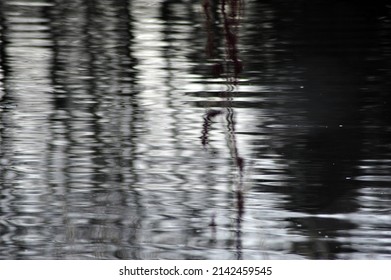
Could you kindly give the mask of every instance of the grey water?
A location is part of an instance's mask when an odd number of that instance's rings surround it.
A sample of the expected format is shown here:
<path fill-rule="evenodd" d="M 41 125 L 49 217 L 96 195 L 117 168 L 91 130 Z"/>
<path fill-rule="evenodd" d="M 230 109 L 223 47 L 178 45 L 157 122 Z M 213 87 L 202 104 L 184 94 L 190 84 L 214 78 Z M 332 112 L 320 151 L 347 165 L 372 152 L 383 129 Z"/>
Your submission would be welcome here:
<path fill-rule="evenodd" d="M 230 1 L 150 0 L 0 0 L 0 259 L 391 259 L 391 6 L 385 1 L 280 1 L 234 0 Z"/>

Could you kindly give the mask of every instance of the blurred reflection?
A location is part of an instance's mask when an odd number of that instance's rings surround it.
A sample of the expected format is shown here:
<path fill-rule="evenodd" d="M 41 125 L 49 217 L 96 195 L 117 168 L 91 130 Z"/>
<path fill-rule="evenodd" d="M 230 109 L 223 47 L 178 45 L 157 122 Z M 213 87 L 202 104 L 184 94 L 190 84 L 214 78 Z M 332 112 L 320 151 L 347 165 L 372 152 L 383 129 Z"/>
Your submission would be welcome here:
<path fill-rule="evenodd" d="M 390 152 L 389 143 L 390 37 L 391 9 L 382 1 L 370 5 L 320 1 L 194 1 L 171 0 L 159 1 L 127 0 L 13 1 L 0 1 L 0 259 L 8 259 L 314 259 L 389 259 L 391 255 L 389 232 L 391 225 L 389 204 Z"/>
<path fill-rule="evenodd" d="M 132 167 L 133 158 L 135 154 L 135 126 L 140 113 L 135 90 L 135 60 L 132 56 L 131 46 L 133 38 L 130 14 L 131 6 L 129 1 L 98 1 L 57 2 L 50 11 L 51 25 L 55 55 L 53 62 L 52 78 L 55 89 L 54 96 L 55 110 L 51 117 L 54 135 L 53 144 L 51 148 L 51 163 L 54 187 L 58 190 L 58 194 L 65 203 L 67 233 L 64 237 L 71 247 L 64 252 L 65 256 L 77 256 L 79 251 L 105 258 L 108 253 L 116 248 L 109 244 L 121 244 L 124 240 L 133 244 L 138 240 L 137 226 L 125 227 L 118 227 L 118 222 L 125 218 L 125 223 L 135 224 L 142 216 L 136 199 L 131 216 L 124 210 L 127 204 L 124 189 L 138 179 Z M 130 254 L 137 259 L 137 251 Z"/>
<path fill-rule="evenodd" d="M 45 2 L 38 8 L 30 10 L 21 3 L 11 2 L 4 2 L 2 13 L 2 69 L 5 69 L 2 81 L 5 92 L 1 102 L 5 105 L 2 109 L 2 119 L 4 127 L 1 137 L 1 148 L 2 194 L 6 194 L 5 216 L 2 225 L 5 229 L 1 244 L 6 248 L 7 255 L 12 258 L 26 258 L 43 256 L 46 248 L 40 246 L 49 239 L 52 233 L 49 229 L 43 232 L 42 228 L 52 219 L 47 214 L 45 199 L 50 193 L 45 183 L 47 172 L 47 163 L 50 129 L 47 120 L 51 110 L 50 97 L 51 87 L 48 68 L 52 54 L 50 47 L 49 33 L 42 12 L 49 4 Z"/>

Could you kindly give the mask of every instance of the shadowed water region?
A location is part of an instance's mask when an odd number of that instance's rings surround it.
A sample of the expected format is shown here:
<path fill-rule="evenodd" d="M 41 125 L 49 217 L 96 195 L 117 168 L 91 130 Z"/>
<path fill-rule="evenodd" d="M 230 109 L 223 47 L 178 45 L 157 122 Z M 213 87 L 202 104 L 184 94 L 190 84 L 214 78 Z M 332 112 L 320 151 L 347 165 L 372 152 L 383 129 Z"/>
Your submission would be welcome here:
<path fill-rule="evenodd" d="M 0 259 L 391 259 L 391 94 L 391 6 L 385 1 L 358 1 L 158 0 L 1 0 L 0 5 Z"/>

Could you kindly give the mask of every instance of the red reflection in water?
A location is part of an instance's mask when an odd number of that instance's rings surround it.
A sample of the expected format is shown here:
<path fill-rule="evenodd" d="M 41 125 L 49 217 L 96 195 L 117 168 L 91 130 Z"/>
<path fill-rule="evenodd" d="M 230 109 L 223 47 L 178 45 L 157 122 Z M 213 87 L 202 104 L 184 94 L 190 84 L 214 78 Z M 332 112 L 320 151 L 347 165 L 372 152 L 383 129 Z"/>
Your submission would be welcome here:
<path fill-rule="evenodd" d="M 231 157 L 238 170 L 239 182 L 235 189 L 237 214 L 236 225 L 238 257 L 240 259 L 241 251 L 241 222 L 244 211 L 244 197 L 242 183 L 245 164 L 244 158 L 240 156 L 237 143 L 235 129 L 235 113 L 232 107 L 233 96 L 239 81 L 239 76 L 243 69 L 242 61 L 239 59 L 238 40 L 238 33 L 241 14 L 243 6 L 243 0 L 223 0 L 215 2 L 211 0 L 203 0 L 202 4 L 205 17 L 205 25 L 207 32 L 206 48 L 205 49 L 207 57 L 218 61 L 213 63 L 211 70 L 214 77 L 225 77 L 227 89 L 219 94 L 224 101 L 222 108 L 216 109 L 208 109 L 204 115 L 203 127 L 201 134 L 201 142 L 205 149 L 208 149 L 210 127 L 217 116 L 225 114 L 226 125 L 227 143 Z M 225 53 L 222 59 L 218 59 L 218 49 L 214 43 L 220 41 L 216 37 L 216 30 L 220 29 L 224 35 L 224 45 Z M 215 221 L 215 216 L 213 215 L 210 225 L 215 229 L 217 225 Z M 221 25 L 218 24 L 217 16 L 221 17 Z"/>

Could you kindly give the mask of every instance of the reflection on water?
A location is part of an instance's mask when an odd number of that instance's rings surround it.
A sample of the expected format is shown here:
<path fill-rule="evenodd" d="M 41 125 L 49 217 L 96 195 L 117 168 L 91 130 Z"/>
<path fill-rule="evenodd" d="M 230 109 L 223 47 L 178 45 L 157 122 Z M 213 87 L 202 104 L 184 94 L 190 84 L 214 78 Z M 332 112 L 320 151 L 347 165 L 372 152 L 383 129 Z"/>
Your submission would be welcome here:
<path fill-rule="evenodd" d="M 0 1 L 0 259 L 365 259 L 391 259 L 390 185 L 391 169 L 389 94 L 391 71 L 391 8 L 381 1 L 369 7 L 347 1 L 340 3 L 297 1 L 209 1 L 74 0 Z"/>

